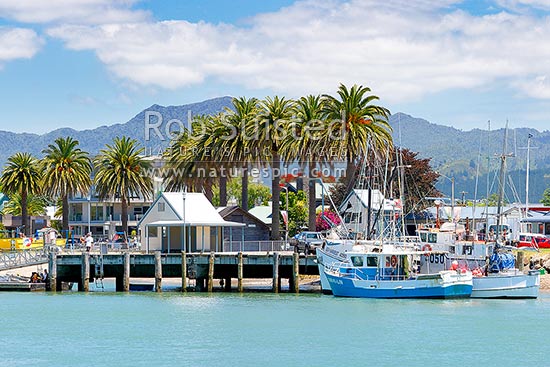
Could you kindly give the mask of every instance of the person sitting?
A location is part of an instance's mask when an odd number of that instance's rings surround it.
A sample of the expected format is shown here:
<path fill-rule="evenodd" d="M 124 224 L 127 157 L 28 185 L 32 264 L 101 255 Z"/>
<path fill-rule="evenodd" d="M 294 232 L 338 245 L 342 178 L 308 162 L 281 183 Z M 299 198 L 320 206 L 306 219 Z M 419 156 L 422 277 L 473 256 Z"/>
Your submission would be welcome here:
<path fill-rule="evenodd" d="M 33 272 L 31 276 L 30 283 L 38 283 L 40 282 L 40 278 L 37 272 Z"/>

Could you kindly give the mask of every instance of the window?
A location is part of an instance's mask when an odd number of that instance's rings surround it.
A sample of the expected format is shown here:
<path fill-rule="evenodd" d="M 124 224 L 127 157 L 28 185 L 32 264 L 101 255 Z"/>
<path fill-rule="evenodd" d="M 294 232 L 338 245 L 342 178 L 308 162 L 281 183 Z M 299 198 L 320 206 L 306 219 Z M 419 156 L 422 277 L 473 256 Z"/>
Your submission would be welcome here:
<path fill-rule="evenodd" d="M 148 231 L 149 237 L 158 237 L 158 227 L 148 227 Z"/>
<path fill-rule="evenodd" d="M 165 210 L 165 203 L 163 202 L 159 202 L 158 205 L 158 212 L 164 212 Z"/>
<path fill-rule="evenodd" d="M 352 263 L 354 266 L 359 267 L 363 266 L 363 258 L 359 256 L 351 256 Z"/>
<path fill-rule="evenodd" d="M 429 233 L 428 236 L 428 242 L 431 243 L 436 243 L 437 241 L 437 233 Z"/>
<path fill-rule="evenodd" d="M 377 267 L 378 265 L 378 258 L 374 256 L 367 256 L 367 266 L 370 267 Z"/>

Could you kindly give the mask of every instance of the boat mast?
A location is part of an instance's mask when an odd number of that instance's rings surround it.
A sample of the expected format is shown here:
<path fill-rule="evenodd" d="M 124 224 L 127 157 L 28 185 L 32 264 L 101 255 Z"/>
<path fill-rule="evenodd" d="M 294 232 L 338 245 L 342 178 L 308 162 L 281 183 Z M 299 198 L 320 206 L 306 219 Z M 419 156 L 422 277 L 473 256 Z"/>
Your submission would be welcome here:
<path fill-rule="evenodd" d="M 529 205 L 529 184 L 530 154 L 530 142 L 533 135 L 529 133 L 528 135 L 527 150 L 526 172 L 526 190 L 525 213 L 525 217 L 526 219 L 528 215 Z"/>
<path fill-rule="evenodd" d="M 499 191 L 497 207 L 497 217 L 496 230 L 495 235 L 498 242 L 500 226 L 502 202 L 504 194 L 504 182 L 506 166 L 506 159 L 508 155 L 506 154 L 507 146 L 508 124 L 508 120 L 506 123 L 504 138 L 503 148 L 503 152 L 500 157 L 501 161 L 500 172 L 499 187 Z"/>
<path fill-rule="evenodd" d="M 490 159 L 489 152 L 487 152 L 487 169 L 486 196 L 485 217 L 486 225 L 485 232 L 485 243 L 487 243 L 489 232 L 489 220 L 488 222 L 489 215 L 488 211 L 489 201 L 489 185 L 490 163 Z M 489 149 L 490 139 L 490 133 L 491 129 L 490 124 L 490 119 L 488 122 L 487 144 L 487 149 Z"/>

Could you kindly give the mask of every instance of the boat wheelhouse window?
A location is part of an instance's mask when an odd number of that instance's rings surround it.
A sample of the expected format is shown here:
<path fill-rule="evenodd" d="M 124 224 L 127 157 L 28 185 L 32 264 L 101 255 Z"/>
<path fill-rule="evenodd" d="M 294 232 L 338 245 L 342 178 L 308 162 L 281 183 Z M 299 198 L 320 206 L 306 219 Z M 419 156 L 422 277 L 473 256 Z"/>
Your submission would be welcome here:
<path fill-rule="evenodd" d="M 367 267 L 377 267 L 378 265 L 378 258 L 375 256 L 367 256 Z"/>
<path fill-rule="evenodd" d="M 449 253 L 455 254 L 456 253 L 456 249 L 455 246 L 449 246 Z"/>
<path fill-rule="evenodd" d="M 428 236 L 428 241 L 426 242 L 432 243 L 436 243 L 437 241 L 437 233 L 429 233 Z"/>
<path fill-rule="evenodd" d="M 363 257 L 361 256 L 351 256 L 351 260 L 353 265 L 357 267 L 359 267 L 363 266 Z"/>
<path fill-rule="evenodd" d="M 427 240 L 427 233 L 420 232 L 420 238 L 422 242 L 426 242 Z"/>

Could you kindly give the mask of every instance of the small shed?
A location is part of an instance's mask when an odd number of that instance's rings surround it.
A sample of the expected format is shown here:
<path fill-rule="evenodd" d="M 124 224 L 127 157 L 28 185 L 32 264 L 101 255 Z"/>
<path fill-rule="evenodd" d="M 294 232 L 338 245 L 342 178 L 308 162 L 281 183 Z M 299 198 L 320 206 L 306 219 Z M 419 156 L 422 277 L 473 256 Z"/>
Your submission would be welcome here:
<path fill-rule="evenodd" d="M 222 207 L 218 208 L 218 212 L 224 220 L 243 224 L 246 226 L 239 228 L 225 227 L 223 231 L 223 238 L 225 242 L 233 241 L 234 239 L 248 241 L 265 241 L 270 239 L 270 229 L 268 225 L 258 218 L 238 206 L 229 206 L 227 207 Z"/>

